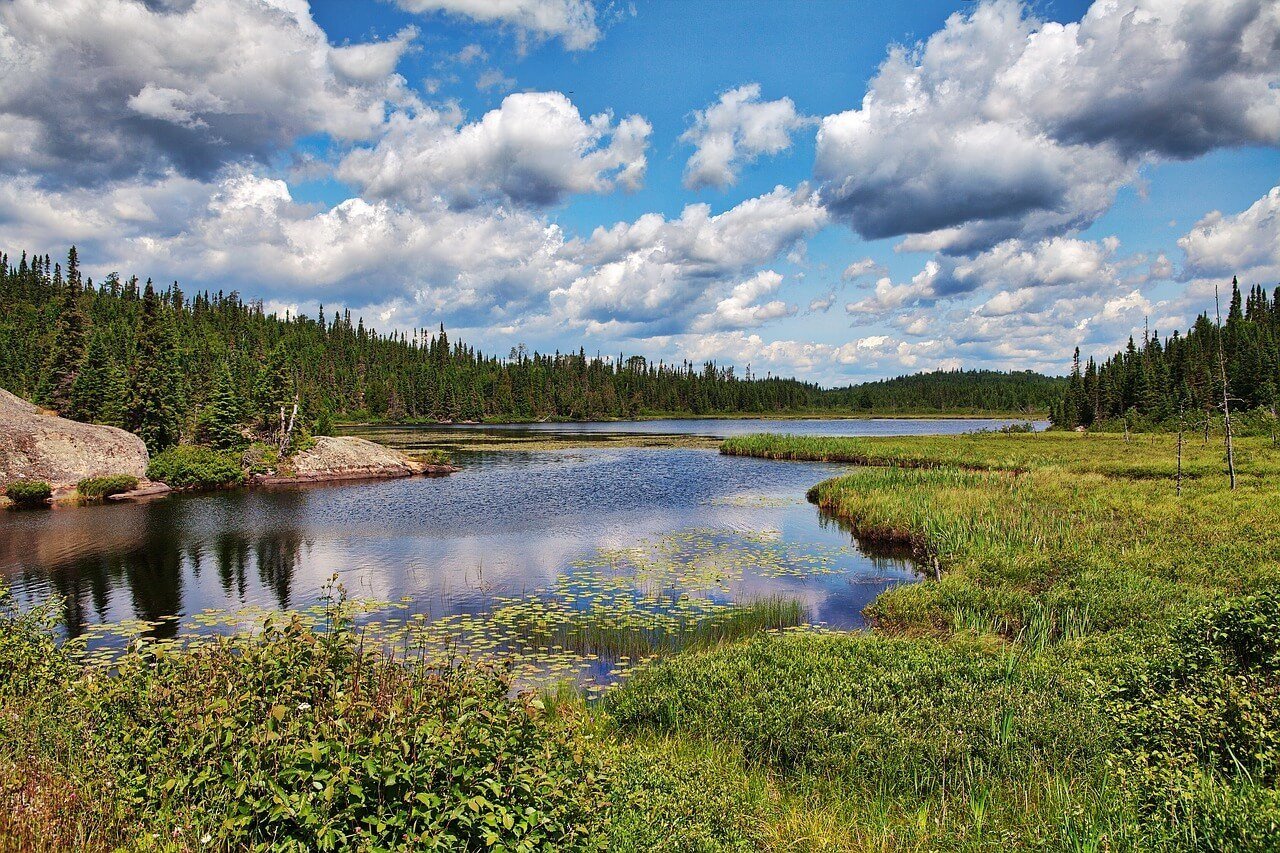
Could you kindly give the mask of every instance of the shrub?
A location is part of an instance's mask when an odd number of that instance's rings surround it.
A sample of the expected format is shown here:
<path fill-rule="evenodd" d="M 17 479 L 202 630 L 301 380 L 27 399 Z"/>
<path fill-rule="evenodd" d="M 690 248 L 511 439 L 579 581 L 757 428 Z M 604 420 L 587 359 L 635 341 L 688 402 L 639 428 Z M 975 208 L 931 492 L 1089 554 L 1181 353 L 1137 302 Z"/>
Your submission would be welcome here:
<path fill-rule="evenodd" d="M 136 488 L 138 483 L 138 478 L 127 475 L 110 475 L 106 476 L 85 478 L 78 483 L 77 490 L 83 498 L 98 499 L 130 491 Z"/>
<path fill-rule="evenodd" d="M 18 505 L 29 506 L 43 503 L 50 498 L 52 491 L 50 484 L 46 481 L 28 480 L 19 480 L 8 483 L 5 494 Z"/>
<path fill-rule="evenodd" d="M 1206 611 L 1176 630 L 1172 646 L 1148 667 L 1131 674 L 1116 687 L 1111 709 L 1123 738 L 1113 764 L 1126 786 L 1151 814 L 1164 816 L 1189 845 L 1207 849 L 1276 849 L 1280 842 L 1280 650 L 1280 590 L 1272 590 Z"/>
<path fill-rule="evenodd" d="M 146 472 L 149 479 L 165 483 L 174 489 L 215 488 L 239 484 L 243 481 L 243 472 L 238 461 L 234 456 L 197 446 L 178 446 L 162 452 L 151 459 Z"/>
<path fill-rule="evenodd" d="M 469 665 L 428 668 L 365 649 L 348 622 L 318 633 L 296 620 L 271 624 L 257 637 L 211 640 L 185 650 L 153 646 L 132 649 L 109 671 L 88 669 L 73 677 L 19 684 L 25 668 L 0 667 L 0 699 L 19 690 L 35 694 L 0 717 L 0 766 L 51 765 L 82 795 L 64 807 L 60 820 L 94 820 L 91 804 L 110 802 L 113 826 L 98 834 L 127 849 L 424 850 L 571 850 L 589 847 L 606 830 L 611 784 L 582 717 L 551 717 L 531 695 L 512 696 L 510 680 L 500 671 Z M 44 657 L 66 657 L 29 622 L 25 634 L 0 641 L 0 662 L 28 660 L 36 650 Z M 70 736 L 57 739 L 32 736 L 52 724 Z"/>
<path fill-rule="evenodd" d="M 243 453 L 241 457 L 241 464 L 244 470 L 250 474 L 268 474 L 276 471 L 281 462 L 280 456 L 276 448 L 263 442 L 253 442 Z"/>
<path fill-rule="evenodd" d="M 447 465 L 452 464 L 452 458 L 450 453 L 441 449 L 429 449 L 421 451 L 414 452 L 414 458 L 426 464 L 439 465 Z"/>

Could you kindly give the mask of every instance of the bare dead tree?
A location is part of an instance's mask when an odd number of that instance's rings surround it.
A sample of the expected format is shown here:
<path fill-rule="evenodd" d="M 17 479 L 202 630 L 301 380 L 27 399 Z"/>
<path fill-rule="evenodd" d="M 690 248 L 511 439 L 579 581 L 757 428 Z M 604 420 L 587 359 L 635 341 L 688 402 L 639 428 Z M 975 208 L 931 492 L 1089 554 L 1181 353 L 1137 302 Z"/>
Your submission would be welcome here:
<path fill-rule="evenodd" d="M 1215 283 L 1215 308 L 1218 332 L 1218 359 L 1223 393 L 1222 398 L 1222 404 L 1224 415 L 1224 428 L 1226 451 L 1230 483 L 1230 487 L 1233 491 L 1237 486 L 1234 462 L 1234 456 L 1226 370 L 1221 316 L 1220 311 L 1218 288 Z"/>
<path fill-rule="evenodd" d="M 299 398 L 296 392 L 292 405 L 292 410 L 289 416 L 287 428 L 285 428 L 285 407 L 281 406 L 281 421 L 282 431 L 279 451 L 281 456 L 285 454 L 290 442 L 292 433 L 294 429 L 299 408 Z"/>
<path fill-rule="evenodd" d="M 1183 453 L 1185 422 L 1185 405 L 1180 399 L 1179 404 L 1179 427 L 1177 437 L 1177 460 L 1176 493 L 1180 496 L 1182 491 L 1183 469 Z"/>

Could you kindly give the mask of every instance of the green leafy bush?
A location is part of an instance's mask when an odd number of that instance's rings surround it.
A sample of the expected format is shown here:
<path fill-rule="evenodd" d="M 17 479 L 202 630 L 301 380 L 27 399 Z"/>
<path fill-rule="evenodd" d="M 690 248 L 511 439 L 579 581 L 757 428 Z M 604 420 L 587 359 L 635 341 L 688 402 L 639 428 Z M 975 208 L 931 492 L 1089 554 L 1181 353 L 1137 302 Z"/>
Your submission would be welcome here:
<path fill-rule="evenodd" d="M 241 463 L 244 470 L 251 474 L 266 474 L 276 471 L 281 461 L 277 448 L 262 442 L 253 442 L 244 452 L 241 458 Z"/>
<path fill-rule="evenodd" d="M 78 483 L 77 490 L 83 498 L 98 499 L 130 491 L 136 488 L 138 483 L 138 478 L 127 475 L 111 475 L 107 476 L 86 478 Z"/>
<path fill-rule="evenodd" d="M 1172 647 L 1148 667 L 1132 674 L 1118 685 L 1112 698 L 1114 715 L 1123 738 L 1113 763 L 1120 778 L 1149 812 L 1166 818 L 1184 843 L 1204 849 L 1280 849 L 1280 590 L 1272 590 L 1207 611 L 1177 630 Z"/>
<path fill-rule="evenodd" d="M 549 714 L 528 694 L 513 697 L 509 679 L 500 671 L 469 665 L 435 668 L 408 663 L 364 649 L 353 629 L 342 621 L 319 633 L 295 619 L 283 625 L 270 623 L 260 636 L 210 641 L 184 651 L 155 646 L 132 649 L 111 672 L 91 669 L 33 682 L 24 666 L 0 666 L 0 698 L 21 692 L 27 700 L 0 713 L 0 767 L 55 766 L 81 794 L 60 812 L 62 822 L 92 819 L 84 810 L 96 802 L 109 802 L 113 825 L 98 836 L 126 848 L 320 850 L 572 850 L 595 846 L 609 818 L 609 779 L 581 716 Z M 21 663 L 37 656 L 66 659 L 34 625 L 0 641 L 0 663 Z M 51 725 L 67 736 L 47 737 Z M 59 838 L 84 835 L 63 830 Z"/>
<path fill-rule="evenodd" d="M 235 456 L 196 446 L 177 446 L 161 452 L 151 459 L 146 472 L 149 479 L 165 483 L 175 489 L 204 488 L 218 488 L 242 483 L 244 475 L 240 463 Z"/>
<path fill-rule="evenodd" d="M 25 480 L 19 480 L 9 483 L 4 493 L 18 505 L 29 506 L 43 503 L 52 495 L 51 485 L 47 481 Z"/>
<path fill-rule="evenodd" d="M 452 464 L 452 457 L 449 452 L 438 448 L 434 448 L 420 451 L 417 451 L 413 454 L 415 459 L 424 463 L 434 465 L 447 465 Z"/>

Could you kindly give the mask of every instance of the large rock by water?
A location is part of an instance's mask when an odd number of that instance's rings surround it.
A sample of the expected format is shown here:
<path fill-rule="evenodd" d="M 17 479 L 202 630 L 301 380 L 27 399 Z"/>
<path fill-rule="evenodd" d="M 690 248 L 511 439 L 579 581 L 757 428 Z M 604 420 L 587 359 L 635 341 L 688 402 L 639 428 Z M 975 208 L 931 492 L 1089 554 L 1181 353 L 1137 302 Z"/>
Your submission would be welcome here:
<path fill-rule="evenodd" d="M 252 482 L 264 485 L 380 478 L 391 478 L 425 475 L 431 476 L 451 473 L 457 469 L 451 466 L 430 464 L 414 460 L 400 452 L 368 440 L 352 437 L 316 437 L 314 446 L 293 456 L 289 463 L 292 474 L 255 475 Z"/>
<path fill-rule="evenodd" d="M 136 436 L 122 429 L 73 421 L 50 413 L 0 388 L 0 486 L 16 480 L 46 480 L 57 490 L 72 487 L 80 480 L 87 477 L 123 474 L 144 478 L 149 457 L 144 443 Z"/>

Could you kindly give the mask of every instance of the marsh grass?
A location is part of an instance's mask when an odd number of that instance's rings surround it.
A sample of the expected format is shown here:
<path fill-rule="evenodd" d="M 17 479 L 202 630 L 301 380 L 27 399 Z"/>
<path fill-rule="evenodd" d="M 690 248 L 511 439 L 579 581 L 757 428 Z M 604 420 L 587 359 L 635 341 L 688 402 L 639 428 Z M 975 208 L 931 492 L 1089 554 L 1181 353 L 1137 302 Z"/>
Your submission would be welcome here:
<path fill-rule="evenodd" d="M 783 459 L 840 461 L 865 466 L 816 486 L 809 497 L 863 538 L 904 542 L 939 568 L 939 581 L 896 587 L 880 596 L 866 611 L 878 631 L 868 635 L 761 636 L 738 644 L 666 658 L 642 668 L 605 702 L 625 736 L 665 736 L 738 747 L 747 773 L 768 773 L 779 794 L 758 813 L 772 850 L 1280 850 L 1280 542 L 1280 454 L 1266 440 L 1239 440 L 1240 488 L 1230 491 L 1220 445 L 1189 442 L 1184 463 L 1191 476 L 1177 494 L 1173 436 L 1038 434 L 889 439 L 836 439 L 760 436 L 726 441 L 723 451 Z"/>

